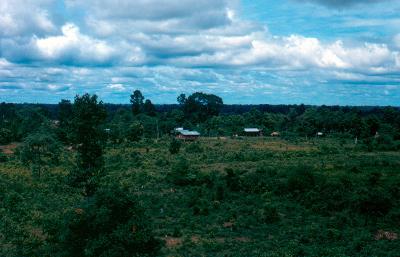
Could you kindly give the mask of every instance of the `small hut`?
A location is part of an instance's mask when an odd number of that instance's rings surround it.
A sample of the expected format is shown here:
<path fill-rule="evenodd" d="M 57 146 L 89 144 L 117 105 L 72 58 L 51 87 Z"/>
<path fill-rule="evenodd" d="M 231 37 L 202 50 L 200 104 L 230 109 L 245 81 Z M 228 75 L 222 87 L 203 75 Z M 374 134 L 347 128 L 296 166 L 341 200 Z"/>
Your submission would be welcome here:
<path fill-rule="evenodd" d="M 200 133 L 196 131 L 191 131 L 180 128 L 176 129 L 175 130 L 175 137 L 178 139 L 192 141 L 196 140 L 200 137 Z"/>
<path fill-rule="evenodd" d="M 244 131 L 244 135 L 247 136 L 251 136 L 255 137 L 259 136 L 263 136 L 262 130 L 257 128 L 245 128 Z"/>

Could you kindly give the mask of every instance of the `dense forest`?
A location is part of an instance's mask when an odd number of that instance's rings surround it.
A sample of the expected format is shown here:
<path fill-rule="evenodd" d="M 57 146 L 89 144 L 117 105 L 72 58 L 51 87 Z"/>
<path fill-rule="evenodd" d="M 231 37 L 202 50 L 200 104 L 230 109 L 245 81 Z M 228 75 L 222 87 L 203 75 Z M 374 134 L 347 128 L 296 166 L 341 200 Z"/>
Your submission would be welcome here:
<path fill-rule="evenodd" d="M 223 99 L 215 95 L 198 92 L 189 95 L 179 94 L 176 105 L 155 105 L 138 90 L 131 94 L 129 106 L 105 104 L 95 95 L 87 94 L 75 97 L 74 101 L 63 100 L 57 105 L 0 103 L 0 256 L 267 256 L 400 256 L 400 206 L 400 109 L 396 107 L 361 107 L 282 105 L 224 105 Z M 199 140 L 189 142 L 176 139 L 172 133 L 176 127 L 199 131 L 202 135 Z M 258 128 L 264 132 L 264 137 L 245 137 L 244 128 Z M 280 137 L 270 137 L 273 131 Z"/>

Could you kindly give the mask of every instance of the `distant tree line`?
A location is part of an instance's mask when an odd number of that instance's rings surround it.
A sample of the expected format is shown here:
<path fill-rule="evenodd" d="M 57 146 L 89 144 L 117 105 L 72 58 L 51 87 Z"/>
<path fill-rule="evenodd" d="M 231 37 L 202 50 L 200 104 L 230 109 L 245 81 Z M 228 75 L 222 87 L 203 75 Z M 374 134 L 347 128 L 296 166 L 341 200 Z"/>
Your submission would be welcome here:
<path fill-rule="evenodd" d="M 288 105 L 224 105 L 222 99 L 216 95 L 197 92 L 187 96 L 182 94 L 177 97 L 178 105 L 154 105 L 150 99 L 146 99 L 139 90 L 135 90 L 130 97 L 131 105 L 110 105 L 102 103 L 103 119 L 99 125 L 107 138 L 114 143 L 120 143 L 128 140 L 137 141 L 143 138 L 158 138 L 164 135 L 168 135 L 174 127 L 184 127 L 188 129 L 195 129 L 207 136 L 229 136 L 240 134 L 244 127 L 257 127 L 263 129 L 265 134 L 275 131 L 280 131 L 282 135 L 289 137 L 313 137 L 320 131 L 326 135 L 335 135 L 363 140 L 367 143 L 373 143 L 373 138 L 381 138 L 377 141 L 393 142 L 400 139 L 400 109 L 396 107 L 359 107 Z M 62 99 L 58 105 L 0 104 L 0 144 L 6 144 L 13 141 L 21 141 L 29 134 L 44 127 L 55 126 L 55 131 L 59 139 L 66 144 L 73 144 L 73 128 L 75 123 L 73 119 L 73 107 L 70 101 Z M 53 123 L 57 120 L 57 124 Z"/>

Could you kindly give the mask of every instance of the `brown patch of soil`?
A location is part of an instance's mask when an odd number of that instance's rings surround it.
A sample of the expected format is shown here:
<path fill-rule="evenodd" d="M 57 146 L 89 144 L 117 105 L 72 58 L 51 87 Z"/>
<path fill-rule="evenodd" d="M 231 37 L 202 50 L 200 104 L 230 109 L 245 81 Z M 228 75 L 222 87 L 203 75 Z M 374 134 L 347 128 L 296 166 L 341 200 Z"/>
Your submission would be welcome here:
<path fill-rule="evenodd" d="M 192 236 L 191 239 L 192 242 L 196 244 L 198 244 L 200 241 L 200 237 L 198 236 Z"/>
<path fill-rule="evenodd" d="M 250 242 L 251 241 L 250 238 L 246 237 L 236 237 L 235 240 L 239 242 Z"/>
<path fill-rule="evenodd" d="M 0 151 L 4 153 L 5 154 L 11 155 L 14 154 L 15 150 L 19 145 L 18 143 L 10 143 L 12 144 L 5 145 L 1 145 L 0 147 Z"/>
<path fill-rule="evenodd" d="M 175 248 L 181 245 L 183 240 L 181 238 L 171 237 L 166 237 L 165 239 L 164 237 L 166 247 L 169 248 Z"/>

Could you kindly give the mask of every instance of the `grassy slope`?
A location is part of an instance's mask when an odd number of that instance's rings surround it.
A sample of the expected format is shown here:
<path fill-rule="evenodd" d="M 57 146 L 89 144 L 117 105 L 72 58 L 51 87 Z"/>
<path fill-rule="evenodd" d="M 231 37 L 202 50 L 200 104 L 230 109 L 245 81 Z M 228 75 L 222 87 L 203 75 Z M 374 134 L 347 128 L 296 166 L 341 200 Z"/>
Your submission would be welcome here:
<path fill-rule="evenodd" d="M 185 143 L 178 155 L 170 155 L 168 151 L 168 140 L 157 143 L 140 143 L 128 146 L 108 147 L 105 155 L 107 175 L 102 183 L 119 183 L 129 193 L 138 195 L 149 216 L 153 218 L 155 234 L 166 241 L 166 246 L 162 249 L 161 256 L 397 256 L 400 249 L 400 240 L 375 240 L 374 236 L 379 229 L 400 233 L 400 209 L 398 200 L 400 187 L 400 152 L 363 152 L 349 142 L 341 142 L 331 139 L 320 139 L 314 142 L 288 142 L 278 139 L 261 139 L 204 139 L 198 144 Z M 0 165 L 1 193 L 3 197 L 0 208 L 2 223 L 0 239 L 2 254 L 14 252 L 17 245 L 22 249 L 21 256 L 35 256 L 45 248 L 51 247 L 51 234 L 43 234 L 53 222 L 56 228 L 66 209 L 73 208 L 79 197 L 79 193 L 62 184 L 69 163 L 66 159 L 60 167 L 50 169 L 47 175 L 39 179 L 33 179 L 28 171 L 15 161 Z M 366 212 L 360 203 L 370 199 L 363 199 L 371 192 L 390 200 L 390 209 L 382 215 Z M 176 185 L 171 175 L 173 168 L 184 157 L 189 164 L 187 185 Z M 304 174 L 308 177 L 307 169 L 311 170 L 311 179 L 303 181 Z M 233 179 L 226 176 L 230 168 L 234 173 Z"/>

